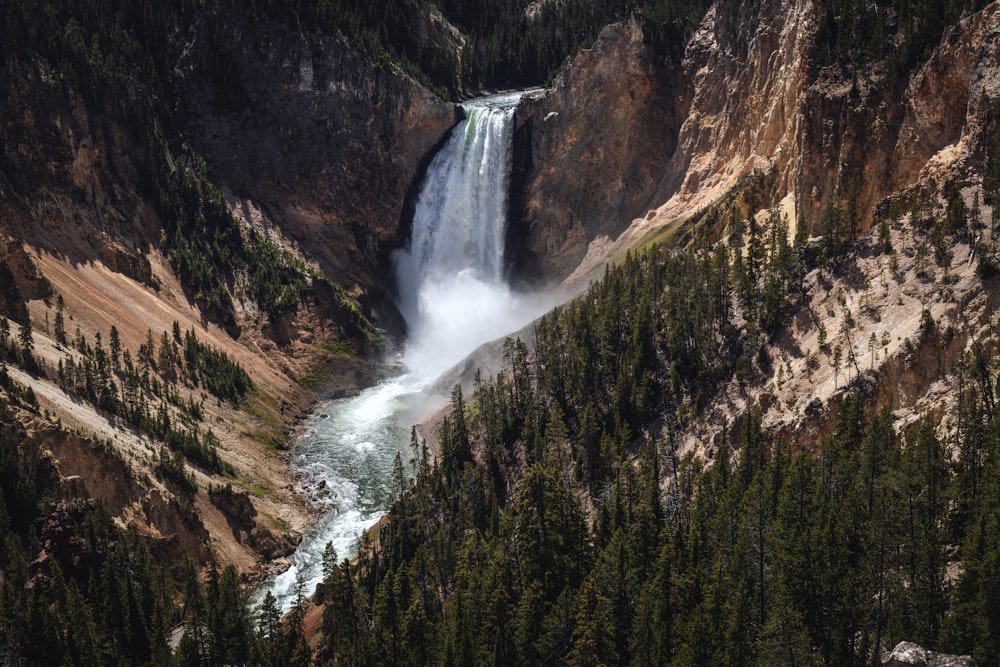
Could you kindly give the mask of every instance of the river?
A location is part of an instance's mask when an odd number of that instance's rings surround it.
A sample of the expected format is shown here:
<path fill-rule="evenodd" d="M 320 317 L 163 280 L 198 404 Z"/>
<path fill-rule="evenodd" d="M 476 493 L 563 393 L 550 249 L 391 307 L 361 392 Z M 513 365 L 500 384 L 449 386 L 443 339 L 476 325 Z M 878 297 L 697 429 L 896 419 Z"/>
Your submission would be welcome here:
<path fill-rule="evenodd" d="M 287 571 L 269 580 L 258 593 L 272 592 L 283 612 L 292 608 L 299 585 L 308 593 L 322 580 L 322 559 L 327 543 L 332 543 L 340 559 L 355 554 L 358 535 L 383 517 L 389 497 L 388 485 L 397 452 L 409 463 L 410 427 L 444 405 L 447 399 L 432 389 L 436 379 L 482 344 L 517 330 L 556 304 L 550 295 L 515 293 L 506 284 L 504 254 L 514 109 L 521 92 L 476 99 L 463 104 L 465 116 L 430 163 L 416 203 L 411 242 L 394 256 L 400 308 L 409 328 L 408 341 L 398 359 L 405 372 L 353 397 L 322 403 L 304 423 L 304 433 L 294 445 L 291 466 L 301 473 L 300 489 L 322 509 L 322 516 L 303 538 Z"/>

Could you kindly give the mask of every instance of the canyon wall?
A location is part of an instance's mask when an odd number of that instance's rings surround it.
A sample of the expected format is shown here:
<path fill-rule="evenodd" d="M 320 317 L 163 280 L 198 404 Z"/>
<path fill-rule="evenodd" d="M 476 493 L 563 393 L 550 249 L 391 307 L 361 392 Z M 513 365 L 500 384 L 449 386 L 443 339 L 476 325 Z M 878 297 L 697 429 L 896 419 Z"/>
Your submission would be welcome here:
<path fill-rule="evenodd" d="M 234 200 L 252 200 L 293 240 L 308 250 L 326 274 L 340 282 L 360 284 L 367 289 L 386 284 L 387 251 L 408 241 L 404 211 L 412 189 L 437 146 L 460 118 L 460 108 L 445 102 L 399 70 L 374 68 L 360 53 L 333 38 L 291 34 L 281 26 L 207 25 L 193 42 L 197 45 L 180 64 L 195 68 L 212 54 L 224 54 L 227 60 L 214 76 L 192 78 L 186 94 L 187 118 L 196 148 L 206 156 L 214 176 Z"/>
<path fill-rule="evenodd" d="M 870 227 L 873 213 L 884 198 L 932 176 L 939 187 L 948 181 L 961 186 L 968 177 L 982 170 L 986 140 L 980 129 L 982 117 L 976 105 L 983 93 L 995 98 L 998 94 L 997 36 L 1000 29 L 1000 4 L 993 3 L 947 30 L 929 58 L 917 66 L 906 77 L 891 85 L 885 68 L 875 68 L 854 80 L 839 74 L 833 67 L 803 72 L 809 79 L 798 102 L 799 128 L 796 137 L 796 159 L 792 173 L 798 217 L 808 224 L 813 235 L 819 232 L 823 211 L 832 205 L 856 209 L 860 231 Z"/>
<path fill-rule="evenodd" d="M 940 187 L 950 166 L 964 164 L 958 173 L 973 173 L 982 168 L 985 141 L 976 107 L 982 93 L 997 97 L 997 39 L 999 6 L 996 2 L 945 31 L 939 45 L 898 83 L 890 84 L 880 65 L 850 72 L 838 65 L 821 65 L 827 59 L 815 39 L 818 28 L 814 4 L 804 0 L 771 0 L 759 3 L 714 3 L 686 44 L 681 59 L 667 58 L 650 25 L 636 18 L 604 30 L 593 48 L 580 54 L 544 94 L 528 96 L 518 109 L 517 166 L 512 215 L 512 241 L 524 259 L 514 272 L 559 281 L 570 275 L 585 277 L 617 251 L 638 244 L 717 202 L 754 171 L 774 175 L 774 202 L 757 202 L 761 209 L 784 199 L 792 224 L 806 224 L 811 235 L 819 234 L 823 212 L 833 206 L 854 213 L 858 232 L 868 228 L 881 201 L 931 175 Z"/>
<path fill-rule="evenodd" d="M 668 58 L 661 53 L 648 26 L 638 18 L 603 29 L 594 47 L 582 53 L 559 73 L 549 90 L 525 96 L 517 110 L 512 181 L 510 243 L 514 254 L 522 259 L 519 274 L 566 275 L 582 261 L 588 242 L 600 235 L 618 236 L 632 220 L 654 203 L 653 196 L 662 186 L 664 175 L 662 168 L 676 149 L 678 128 L 683 111 L 675 102 L 684 95 Z"/>
<path fill-rule="evenodd" d="M 372 316 L 389 297 L 388 252 L 403 241 L 408 193 L 461 112 L 395 68 L 375 66 L 340 42 L 260 23 L 251 26 L 218 16 L 193 27 L 162 100 L 154 100 L 148 82 L 125 82 L 123 99 L 84 88 L 88 81 L 71 81 L 40 61 L 10 60 L 0 71 L 0 212 L 0 315 L 10 316 L 12 332 L 30 316 L 37 370 L 10 369 L 11 379 L 37 397 L 36 415 L 24 414 L 44 437 L 56 470 L 148 535 L 253 572 L 290 548 L 309 520 L 278 448 L 286 446 L 295 419 L 311 406 L 319 386 L 346 393 L 372 380 L 356 321 Z M 205 488 L 230 483 L 188 461 L 199 490 L 181 503 L 156 467 L 164 444 L 122 424 L 121 420 L 62 388 L 61 365 L 76 354 L 77 341 L 109 341 L 112 327 L 135 359 L 151 335 L 160 349 L 175 326 L 247 370 L 257 389 L 239 403 L 206 399 L 205 387 L 184 380 L 171 390 L 175 402 L 200 406 L 197 427 L 218 437 L 220 455 L 252 493 L 259 515 L 236 530 Z M 265 317 L 240 290 L 242 266 L 231 267 L 235 326 L 220 327 L 173 269 L 165 245 L 161 187 L 179 169 L 199 170 L 197 159 L 205 160 L 204 179 L 224 193 L 244 235 L 253 229 L 308 268 L 312 287 L 281 317 Z M 56 317 L 65 318 L 65 342 L 56 332 Z M 110 470 L 116 460 L 114 480 L 93 467 Z M 166 408 L 179 421 L 177 406 Z"/>

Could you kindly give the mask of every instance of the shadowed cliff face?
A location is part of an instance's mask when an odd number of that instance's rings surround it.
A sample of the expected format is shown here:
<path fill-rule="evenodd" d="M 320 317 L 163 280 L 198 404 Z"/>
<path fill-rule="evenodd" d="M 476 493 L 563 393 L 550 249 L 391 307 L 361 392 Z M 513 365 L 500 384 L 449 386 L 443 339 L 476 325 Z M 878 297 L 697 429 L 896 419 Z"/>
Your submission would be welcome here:
<path fill-rule="evenodd" d="M 128 269 L 122 272 L 148 283 L 148 262 L 137 253 L 125 250 L 115 238 L 129 238 L 132 248 L 143 248 L 158 238 L 156 223 L 145 197 L 151 197 L 158 157 L 153 136 L 153 118 L 148 106 L 136 100 L 138 90 L 128 91 L 134 103 L 127 122 L 111 113 L 90 110 L 76 92 L 32 65 L 10 64 L 0 75 L 5 94 L 0 103 L 0 233 L 10 237 L 0 254 L 0 261 L 8 261 L 22 241 L 41 246 L 74 262 L 95 260 L 100 254 Z M 24 289 L 33 271 L 11 264 L 17 283 L 26 297 L 35 298 L 38 290 Z"/>
<path fill-rule="evenodd" d="M 381 272 L 390 248 L 402 244 L 401 223 L 408 193 L 434 149 L 460 117 L 460 111 L 399 72 L 376 70 L 352 49 L 331 38 L 303 39 L 279 29 L 228 26 L 206 31 L 197 42 L 211 52 L 232 56 L 214 78 L 197 80 L 191 93 L 190 118 L 197 148 L 204 153 L 223 187 L 236 199 L 252 198 L 289 236 L 314 253 L 322 268 L 336 280 L 371 286 L 385 283 Z M 192 64 L 198 63 L 202 57 L 196 50 L 189 55 Z"/>
<path fill-rule="evenodd" d="M 206 24 L 201 25 L 175 69 L 182 74 L 173 120 L 183 124 L 195 149 L 208 163 L 210 180 L 222 189 L 238 211 L 248 207 L 261 212 L 265 221 L 299 243 L 305 254 L 337 282 L 360 285 L 365 290 L 381 288 L 388 249 L 402 244 L 401 227 L 407 196 L 435 149 L 458 120 L 461 112 L 397 70 L 378 70 L 354 50 L 333 39 L 289 35 L 285 27 Z M 83 262 L 100 258 L 113 268 L 148 283 L 149 268 L 143 250 L 159 243 L 159 224 L 153 202 L 160 165 L 160 128 L 141 88 L 131 92 L 134 104 L 126 111 L 89 108 L 69 85 L 49 79 L 35 67 L 17 64 L 0 76 L 8 93 L 0 104 L 0 145 L 4 146 L 0 162 L 0 232 Z"/>
<path fill-rule="evenodd" d="M 518 107 L 513 166 L 510 241 L 514 255 L 523 258 L 515 273 L 522 277 L 561 276 L 570 272 L 583 258 L 588 241 L 599 235 L 618 236 L 635 217 L 645 212 L 664 179 L 663 165 L 675 151 L 682 100 L 672 65 L 656 50 L 651 33 L 638 19 L 606 27 L 592 49 L 583 52 L 558 75 L 551 88 L 542 94 L 527 95 Z"/>
<path fill-rule="evenodd" d="M 997 96 L 997 57 L 1000 5 L 996 2 L 946 32 L 928 60 L 891 85 L 877 65 L 855 75 L 837 66 L 821 67 L 814 5 L 806 0 L 772 0 L 759 3 L 715 3 L 686 45 L 679 64 L 658 56 L 648 26 L 637 19 L 605 30 L 591 50 L 581 53 L 545 94 L 526 98 L 519 109 L 515 180 L 512 244 L 523 259 L 514 272 L 559 281 L 571 274 L 582 278 L 619 249 L 636 245 L 662 227 L 686 218 L 729 193 L 741 178 L 757 170 L 774 171 L 777 199 L 787 198 L 789 212 L 816 235 L 824 209 L 833 206 L 854 211 L 858 232 L 870 228 L 873 212 L 886 197 L 932 175 L 940 182 L 954 165 L 960 174 L 981 173 L 985 138 L 974 106 L 982 91 Z"/>

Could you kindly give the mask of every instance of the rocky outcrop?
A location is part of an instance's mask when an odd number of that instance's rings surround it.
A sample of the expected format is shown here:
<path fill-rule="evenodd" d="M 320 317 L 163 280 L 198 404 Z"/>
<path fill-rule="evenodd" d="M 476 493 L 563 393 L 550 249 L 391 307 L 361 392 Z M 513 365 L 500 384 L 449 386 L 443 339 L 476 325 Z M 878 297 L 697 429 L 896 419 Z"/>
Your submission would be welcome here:
<path fill-rule="evenodd" d="M 0 82 L 6 92 L 0 104 L 0 232 L 17 241 L 5 244 L 8 253 L 23 242 L 43 248 L 71 262 L 94 261 L 105 238 L 129 239 L 129 253 L 137 256 L 158 240 L 157 225 L 146 197 L 150 197 L 158 162 L 152 111 L 135 88 L 126 93 L 133 103 L 127 123 L 116 113 L 85 102 L 70 83 L 54 79 L 36 64 L 11 63 L 0 72 Z M 143 260 L 119 257 L 120 262 L 138 266 Z M 26 272 L 14 272 L 23 278 Z"/>
<path fill-rule="evenodd" d="M 151 545 L 158 553 L 196 554 L 207 555 L 208 533 L 198 517 L 183 509 L 177 501 L 161 492 L 141 470 L 130 464 L 108 445 L 92 442 L 60 429 L 46 428 L 39 436 L 65 488 L 81 496 L 101 503 L 110 515 L 126 521 L 152 540 Z"/>
<path fill-rule="evenodd" d="M 560 72 L 550 89 L 541 94 L 528 94 L 518 107 L 516 119 L 509 247 L 519 259 L 519 275 L 563 276 L 582 261 L 589 242 L 599 235 L 615 237 L 636 217 L 653 205 L 664 176 L 663 166 L 675 151 L 681 111 L 674 102 L 682 94 L 669 60 L 659 49 L 651 27 L 638 18 L 604 28 L 595 44 Z"/>
<path fill-rule="evenodd" d="M 946 31 L 930 58 L 901 81 L 891 82 L 892 74 L 876 67 L 851 78 L 834 67 L 806 73 L 812 79 L 802 94 L 798 113 L 802 120 L 796 139 L 797 156 L 793 176 L 798 216 L 817 234 L 823 210 L 833 205 L 856 209 L 859 230 L 867 230 L 880 200 L 927 177 L 963 179 L 962 172 L 981 171 L 984 147 L 977 102 L 983 93 L 994 98 L 1000 94 L 997 45 L 1000 34 L 1000 4 L 994 3 Z M 954 166 L 959 170 L 950 177 L 945 171 Z"/>
<path fill-rule="evenodd" d="M 937 653 L 927 650 L 911 642 L 903 641 L 897 644 L 889 656 L 883 662 L 884 667 L 975 667 L 976 663 L 970 656 L 961 656 Z"/>
<path fill-rule="evenodd" d="M 62 572 L 83 578 L 99 566 L 100 556 L 95 545 L 80 534 L 80 527 L 86 514 L 97 509 L 97 501 L 77 498 L 50 504 L 47 514 L 41 520 L 39 539 L 42 549 L 28 568 L 31 578 L 51 576 L 53 560 L 58 561 Z"/>
<path fill-rule="evenodd" d="M 1000 96 L 997 45 L 1000 41 L 1000 3 L 994 3 L 947 30 L 927 60 L 893 82 L 880 64 L 853 73 L 829 61 L 813 38 L 819 28 L 814 3 L 803 0 L 768 0 L 757 3 L 715 3 L 700 22 L 678 63 L 658 55 L 650 27 L 637 19 L 605 29 L 592 50 L 581 53 L 544 94 L 525 97 L 518 111 L 511 245 L 525 273 L 535 269 L 551 280 L 563 280 L 571 271 L 582 277 L 620 251 L 672 228 L 728 194 L 755 169 L 772 174 L 774 201 L 755 202 L 761 209 L 783 199 L 793 227 L 800 222 L 817 235 L 824 210 L 835 205 L 852 214 L 857 232 L 868 229 L 886 197 L 928 178 L 958 183 L 981 173 L 986 144 L 993 130 L 983 128 L 978 100 Z"/>
<path fill-rule="evenodd" d="M 681 128 L 678 153 L 666 168 L 670 175 L 658 195 L 665 204 L 660 216 L 681 217 L 725 194 L 742 176 L 792 160 L 792 145 L 799 120 L 797 106 L 802 80 L 801 72 L 815 27 L 814 3 L 797 0 L 770 0 L 757 3 L 714 3 L 687 45 L 682 63 L 684 82 L 692 103 Z"/>
<path fill-rule="evenodd" d="M 236 540 L 241 542 L 243 533 L 249 534 L 255 528 L 257 512 L 246 492 L 235 492 L 230 484 L 224 487 L 213 487 L 209 489 L 209 499 L 223 514 Z"/>
<path fill-rule="evenodd" d="M 280 531 L 261 527 L 249 535 L 247 541 L 266 561 L 270 561 L 291 555 L 302 541 L 302 535 L 294 531 Z"/>
<path fill-rule="evenodd" d="M 0 235 L 0 265 L 6 268 L 10 272 L 11 280 L 7 290 L 15 290 L 22 300 L 44 298 L 51 297 L 52 287 L 19 241 L 13 238 Z"/>
<path fill-rule="evenodd" d="M 198 151 L 206 156 L 214 176 L 236 205 L 249 201 L 320 264 L 321 268 L 338 282 L 359 284 L 367 288 L 385 284 L 386 253 L 408 238 L 404 212 L 406 200 L 438 144 L 459 119 L 460 109 L 443 101 L 398 70 L 375 68 L 354 50 L 335 39 L 291 34 L 283 26 L 205 25 L 183 65 L 195 72 L 210 52 L 230 56 L 221 74 L 190 77 L 188 89 L 189 123 Z"/>
<path fill-rule="evenodd" d="M 798 119 L 796 115 L 803 57 L 814 22 L 811 3 L 777 0 L 759 3 L 718 3 L 711 8 L 688 43 L 680 63 L 659 54 L 652 28 L 636 18 L 603 31 L 593 49 L 579 55 L 544 96 L 527 98 L 518 109 L 520 161 L 527 162 L 521 193 L 515 191 L 513 221 L 521 237 L 526 266 L 537 264 L 548 279 L 564 279 L 593 248 L 583 270 L 597 266 L 618 248 L 641 239 L 648 230 L 669 223 L 722 196 L 742 177 L 759 168 L 767 168 L 777 159 L 790 160 Z"/>

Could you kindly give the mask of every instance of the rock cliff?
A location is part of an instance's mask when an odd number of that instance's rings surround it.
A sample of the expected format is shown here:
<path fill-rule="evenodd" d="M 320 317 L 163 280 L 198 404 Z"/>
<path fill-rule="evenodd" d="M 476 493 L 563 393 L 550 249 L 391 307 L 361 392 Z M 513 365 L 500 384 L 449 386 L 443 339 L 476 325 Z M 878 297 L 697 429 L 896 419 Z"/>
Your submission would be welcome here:
<path fill-rule="evenodd" d="M 745 4 L 717 3 L 712 6 L 687 44 L 680 62 L 661 55 L 666 45 L 658 44 L 651 26 L 637 18 L 603 31 L 593 48 L 580 54 L 541 98 L 528 98 L 519 109 L 520 148 L 530 154 L 521 192 L 511 218 L 525 241 L 529 261 L 543 255 L 542 272 L 549 278 L 564 279 L 594 247 L 581 268 L 589 271 L 626 242 L 615 243 L 630 226 L 636 228 L 624 236 L 633 243 L 651 228 L 662 227 L 721 197 L 743 176 L 779 157 L 789 158 L 797 124 L 796 105 L 805 50 L 812 29 L 811 3 L 788 0 Z M 594 203 L 610 188 L 614 207 Z M 600 151 L 572 150 L 565 145 L 586 147 L 594 143 L 598 136 Z M 592 161 L 586 167 L 577 165 L 582 158 Z M 541 135 L 560 137 L 558 141 L 547 141 Z"/>
<path fill-rule="evenodd" d="M 996 98 L 1000 84 L 997 55 L 997 39 L 1000 29 L 1000 5 L 993 3 L 947 30 L 929 58 L 893 86 L 889 82 L 891 75 L 880 69 L 867 71 L 853 81 L 831 67 L 816 71 L 802 70 L 808 81 L 798 100 L 799 129 L 795 141 L 796 155 L 791 177 L 797 204 L 795 213 L 817 234 L 823 210 L 832 205 L 856 209 L 860 230 L 868 229 L 879 202 L 894 192 L 908 188 L 924 178 L 934 177 L 940 182 L 953 179 L 964 180 L 982 169 L 985 139 L 980 127 L 983 118 L 976 106 L 982 94 Z"/>
<path fill-rule="evenodd" d="M 631 221 L 655 203 L 654 196 L 663 183 L 662 165 L 668 162 L 677 145 L 677 133 L 684 110 L 675 103 L 683 95 L 669 59 L 661 53 L 652 32 L 642 20 L 635 19 L 605 28 L 592 49 L 584 52 L 559 73 L 551 88 L 540 94 L 527 94 L 518 108 L 515 135 L 510 234 L 512 253 L 521 258 L 520 274 L 565 275 L 574 269 L 583 258 L 588 243 L 599 235 L 617 237 Z"/>
<path fill-rule="evenodd" d="M 997 97 L 998 3 L 993 3 L 949 29 L 928 58 L 896 81 L 878 66 L 850 72 L 827 61 L 815 39 L 818 27 L 814 3 L 801 0 L 773 0 L 757 3 L 714 3 L 676 61 L 661 55 L 649 24 L 635 19 L 605 30 L 591 50 L 581 53 L 544 94 L 527 97 L 518 110 L 518 169 L 512 216 L 513 247 L 522 249 L 522 273 L 540 273 L 550 280 L 586 276 L 615 252 L 667 231 L 733 191 L 741 179 L 757 170 L 774 175 L 773 197 L 812 234 L 819 234 L 823 212 L 834 206 L 850 213 L 857 231 L 867 230 L 884 199 L 933 175 L 941 182 L 981 172 L 988 133 L 982 132 L 977 104 L 982 95 Z M 757 201 L 759 209 L 774 202 Z"/>
<path fill-rule="evenodd" d="M 153 116 L 148 105 L 137 101 L 128 123 L 111 112 L 91 109 L 75 89 L 51 78 L 41 66 L 14 63 L 0 72 L 0 80 L 7 92 L 0 104 L 0 147 L 0 233 L 6 238 L 3 261 L 10 264 L 10 258 L 18 255 L 17 266 L 11 266 L 22 292 L 33 279 L 34 272 L 20 247 L 22 240 L 33 247 L 44 247 L 72 262 L 94 261 L 103 247 L 114 260 L 136 266 L 140 277 L 145 274 L 141 250 L 157 239 L 156 222 L 148 203 L 157 164 L 156 146 L 153 137 Z M 128 238 L 132 249 L 127 250 L 113 240 Z M 34 298 L 38 294 L 29 288 L 25 296 Z M 134 89 L 129 92 L 138 98 L 140 90 Z M 124 262 L 125 255 L 131 255 L 132 262 Z"/>
<path fill-rule="evenodd" d="M 186 92 L 187 118 L 195 146 L 205 155 L 214 174 L 233 202 L 250 201 L 338 282 L 361 284 L 366 290 L 387 286 L 384 271 L 389 250 L 408 241 L 404 211 L 410 192 L 437 145 L 460 118 L 460 111 L 397 70 L 373 68 L 358 52 L 333 38 L 291 34 L 283 26 L 205 25 L 180 66 L 194 70 L 212 54 L 227 54 L 225 72 L 212 77 L 192 76 Z"/>

